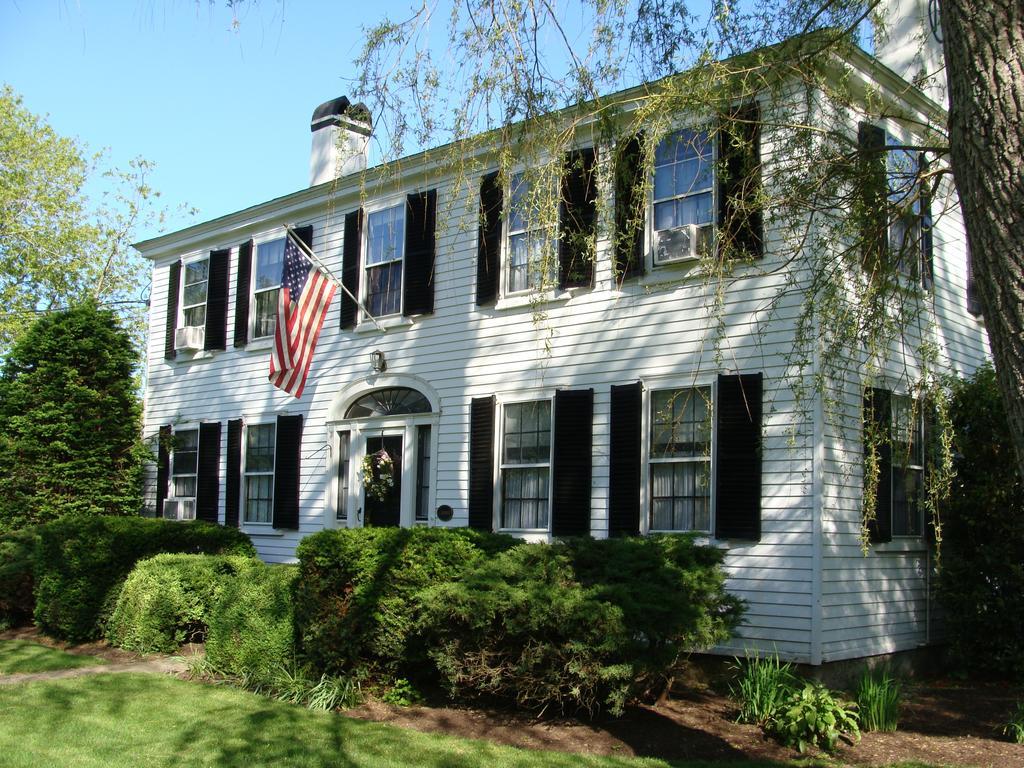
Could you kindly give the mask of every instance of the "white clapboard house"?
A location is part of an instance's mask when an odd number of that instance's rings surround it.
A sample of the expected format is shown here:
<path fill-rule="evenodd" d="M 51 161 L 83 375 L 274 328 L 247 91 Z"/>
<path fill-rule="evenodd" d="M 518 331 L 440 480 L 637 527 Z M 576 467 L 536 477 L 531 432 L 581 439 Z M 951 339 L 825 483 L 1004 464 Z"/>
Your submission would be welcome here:
<path fill-rule="evenodd" d="M 729 162 L 727 144 L 691 140 L 702 128 L 683 122 L 657 146 L 652 179 L 638 179 L 640 141 L 634 137 L 613 148 L 579 139 L 565 167 L 559 223 L 538 235 L 558 239 L 558 263 L 544 291 L 524 253 L 537 231 L 517 207 L 522 197 L 515 172 L 500 175 L 481 149 L 479 175 L 458 181 L 428 152 L 366 170 L 367 122 L 343 97 L 315 110 L 310 187 L 137 245 L 153 266 L 147 359 L 146 436 L 160 446 L 148 496 L 151 514 L 207 520 L 244 529 L 266 561 L 290 561 L 302 537 L 325 528 L 373 525 L 471 526 L 543 541 L 570 535 L 611 536 L 687 531 L 724 550 L 729 589 L 749 603 L 743 627 L 722 653 L 776 649 L 786 658 L 813 664 L 918 648 L 933 637 L 929 550 L 923 511 L 912 499 L 922 471 L 914 459 L 896 468 L 883 451 L 872 547 L 861 554 L 861 404 L 902 434 L 920 430 L 910 394 L 916 366 L 911 343 L 896 351 L 870 379 L 854 369 L 826 393 L 809 386 L 822 360 L 793 373 L 794 320 L 803 305 L 798 290 L 765 311 L 789 276 L 774 247 L 785 234 L 749 215 L 742 234 L 755 258 L 737 265 L 721 296 L 695 269 L 700 248 L 714 242 L 720 214 L 746 186 L 714 178 Z M 965 240 L 956 208 L 942 200 L 946 214 L 931 221 L 925 211 L 908 225 L 927 228 L 920 259 L 906 279 L 924 281 L 943 369 L 967 374 L 988 354 L 983 322 L 970 300 Z M 342 284 L 328 309 L 304 391 L 297 399 L 267 381 L 288 226 Z M 856 50 L 836 62 L 836 71 L 925 121 L 942 115 L 942 106 L 903 80 L 918 64 L 890 54 L 890 65 Z M 364 492 L 363 459 L 384 449 L 393 460 L 393 487 L 382 500 Z M 907 132 L 905 123 L 855 121 L 846 127 L 853 143 L 876 144 Z M 634 238 L 615 237 L 626 201 L 641 193 L 645 221 Z M 767 177 L 784 147 L 760 134 L 754 121 L 748 131 Z M 580 258 L 571 234 L 596 237 L 595 258 Z M 621 166 L 597 184 L 594 168 L 612 159 Z M 744 107 L 755 117 L 773 106 L 753 100 Z M 803 376 L 805 401 L 798 405 L 793 376 Z M 829 407 L 851 418 L 828 419 Z"/>

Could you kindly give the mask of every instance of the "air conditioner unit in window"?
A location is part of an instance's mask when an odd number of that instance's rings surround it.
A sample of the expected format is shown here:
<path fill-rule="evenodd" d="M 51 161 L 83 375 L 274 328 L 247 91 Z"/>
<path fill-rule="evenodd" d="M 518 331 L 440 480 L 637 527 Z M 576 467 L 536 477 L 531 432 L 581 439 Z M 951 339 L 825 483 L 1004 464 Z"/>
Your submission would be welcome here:
<path fill-rule="evenodd" d="M 202 326 L 188 326 L 177 328 L 175 332 L 175 350 L 199 350 L 203 349 L 205 340 L 205 328 Z"/>
<path fill-rule="evenodd" d="M 164 501 L 162 513 L 164 519 L 177 520 L 195 520 L 195 507 L 196 503 L 194 498 L 171 498 Z"/>
<path fill-rule="evenodd" d="M 710 224 L 703 225 L 690 224 L 655 232 L 654 256 L 653 260 L 655 265 L 664 265 L 694 260 L 709 247 L 713 228 Z"/>

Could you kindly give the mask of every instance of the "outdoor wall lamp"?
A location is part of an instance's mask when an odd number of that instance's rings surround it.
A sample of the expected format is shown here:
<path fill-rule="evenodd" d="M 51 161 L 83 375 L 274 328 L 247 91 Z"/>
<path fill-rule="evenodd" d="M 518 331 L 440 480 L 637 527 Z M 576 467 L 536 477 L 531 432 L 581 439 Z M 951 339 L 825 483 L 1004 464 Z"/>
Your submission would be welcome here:
<path fill-rule="evenodd" d="M 387 365 L 384 353 L 378 349 L 370 353 L 372 370 L 376 373 L 381 373 L 385 371 L 387 367 Z"/>

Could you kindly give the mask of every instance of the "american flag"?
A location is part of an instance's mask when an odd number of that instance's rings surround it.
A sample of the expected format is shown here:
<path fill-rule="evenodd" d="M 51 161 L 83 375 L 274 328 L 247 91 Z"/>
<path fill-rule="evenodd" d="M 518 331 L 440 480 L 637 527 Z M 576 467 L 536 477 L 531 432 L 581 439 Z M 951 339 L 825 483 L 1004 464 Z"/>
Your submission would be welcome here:
<path fill-rule="evenodd" d="M 269 377 L 274 386 L 299 398 L 302 394 L 317 341 L 327 310 L 335 291 L 335 284 L 319 269 L 315 267 L 305 258 L 290 232 L 286 238 L 282 279 L 279 293 L 277 318 Z"/>

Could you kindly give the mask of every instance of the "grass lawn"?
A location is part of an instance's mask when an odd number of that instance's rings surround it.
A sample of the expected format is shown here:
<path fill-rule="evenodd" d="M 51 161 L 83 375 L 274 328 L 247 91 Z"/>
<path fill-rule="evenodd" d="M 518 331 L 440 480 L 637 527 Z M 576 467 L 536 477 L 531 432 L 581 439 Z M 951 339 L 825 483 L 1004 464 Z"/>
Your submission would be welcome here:
<path fill-rule="evenodd" d="M 33 673 L 100 665 L 107 663 L 104 659 L 88 656 L 76 655 L 25 640 L 2 640 L 0 644 L 0 674 Z"/>
<path fill-rule="evenodd" d="M 426 734 L 299 708 L 232 688 L 203 685 L 155 675 L 130 674 L 102 675 L 0 686 L 0 754 L 9 768 L 64 766 L 130 767 L 163 766 L 277 767 L 394 768 L 405 766 L 464 768 L 520 766 L 524 768 L 661 768 L 672 765 L 687 768 L 709 768 L 714 764 L 703 762 L 667 763 L 661 760 L 597 757 L 528 751 L 487 743 Z M 779 768 L 780 763 L 754 761 L 729 763 L 730 768 Z M 802 761 L 791 765 L 826 765 Z"/>

